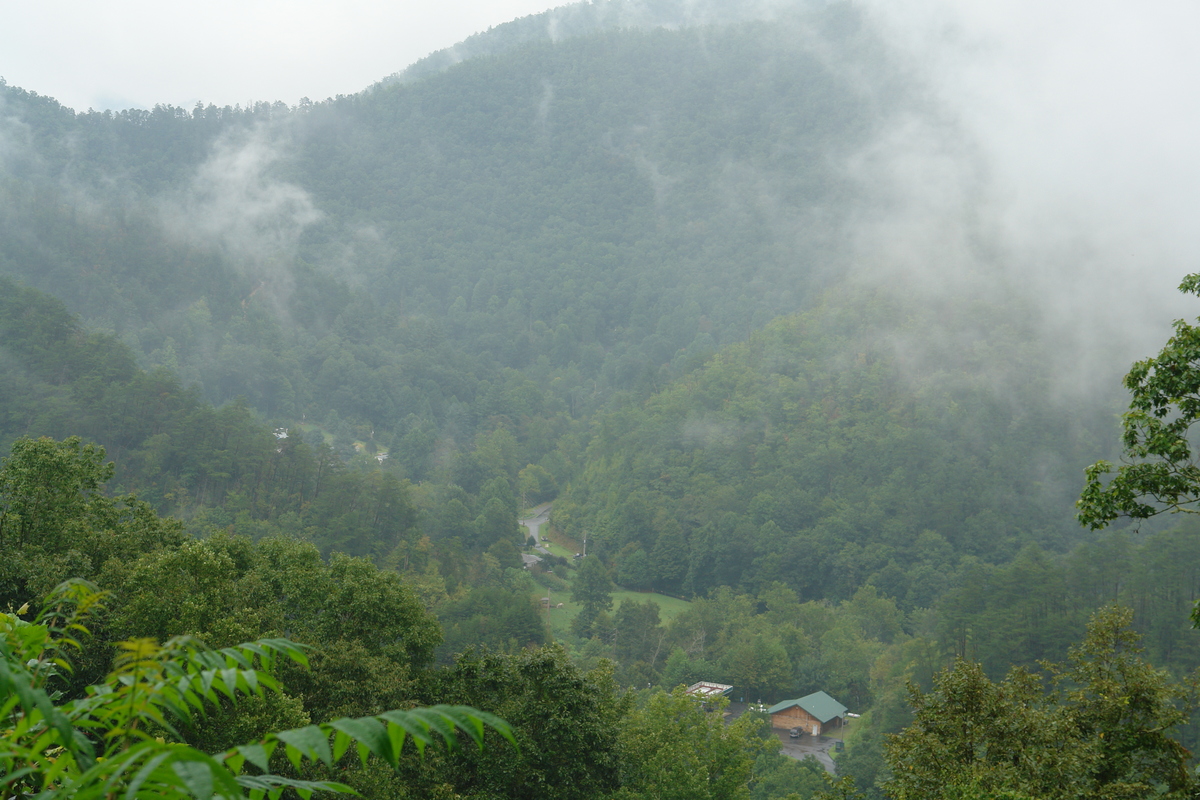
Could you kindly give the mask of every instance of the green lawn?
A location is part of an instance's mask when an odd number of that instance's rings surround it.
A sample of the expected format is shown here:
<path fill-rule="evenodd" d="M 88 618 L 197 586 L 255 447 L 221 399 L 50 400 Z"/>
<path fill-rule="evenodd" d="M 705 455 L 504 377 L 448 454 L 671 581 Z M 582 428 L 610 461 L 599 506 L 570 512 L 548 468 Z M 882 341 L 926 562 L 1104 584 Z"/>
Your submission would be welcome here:
<path fill-rule="evenodd" d="M 673 619 L 690 605 L 689 601 L 656 593 L 625 590 L 618 590 L 613 592 L 614 608 L 618 607 L 623 600 L 630 599 L 636 602 L 643 603 L 648 599 L 652 600 L 660 606 L 660 619 L 665 623 Z"/>
<path fill-rule="evenodd" d="M 690 605 L 688 601 L 656 593 L 631 591 L 618 589 L 612 593 L 614 613 L 622 601 L 628 599 L 641 604 L 650 599 L 659 605 L 661 622 L 666 624 Z M 569 631 L 571 622 L 582 606 L 569 600 L 569 592 L 551 594 L 553 604 L 563 603 L 563 607 L 550 609 L 551 629 L 556 637 L 566 635 Z M 542 597 L 546 596 L 544 588 L 540 587 Z"/>
<path fill-rule="evenodd" d="M 688 601 L 656 593 L 625 590 L 617 587 L 612 594 L 614 612 L 624 599 L 642 603 L 651 599 L 659 605 L 660 620 L 665 624 L 673 619 L 690 605 Z M 571 602 L 569 591 L 550 593 L 553 604 L 563 603 L 563 607 L 550 609 L 551 629 L 556 637 L 568 633 L 571 622 L 580 609 L 579 605 Z M 570 564 L 575 565 L 573 557 L 578 550 L 571 549 L 571 545 L 577 544 L 550 530 L 549 525 L 544 525 L 541 530 L 541 544 L 553 555 L 566 558 Z M 532 516 L 544 506 L 540 506 L 535 509 L 528 510 L 524 519 Z M 575 576 L 573 570 L 568 573 L 566 581 L 569 585 Z M 539 597 L 546 597 L 546 591 L 544 587 L 538 586 Z"/>
<path fill-rule="evenodd" d="M 541 543 L 552 555 L 559 556 L 566 558 L 570 561 L 573 560 L 574 552 L 563 546 L 542 538 Z"/>

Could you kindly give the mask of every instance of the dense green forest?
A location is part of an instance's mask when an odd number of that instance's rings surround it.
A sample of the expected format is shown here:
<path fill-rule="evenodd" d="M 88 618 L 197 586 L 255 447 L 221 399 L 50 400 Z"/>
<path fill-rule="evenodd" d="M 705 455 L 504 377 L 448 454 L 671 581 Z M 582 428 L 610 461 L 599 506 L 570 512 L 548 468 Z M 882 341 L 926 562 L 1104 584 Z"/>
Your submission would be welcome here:
<path fill-rule="evenodd" d="M 301 724 L 443 703 L 473 706 L 510 722 L 517 747 L 492 730 L 482 752 L 431 750 L 423 759 L 306 766 L 305 779 L 344 781 L 371 797 L 812 797 L 826 786 L 815 763 L 787 760 L 753 710 L 725 728 L 672 690 L 701 679 L 734 685 L 734 699 L 770 703 L 825 690 L 859 714 L 836 766 L 870 797 L 920 795 L 891 781 L 913 733 L 955 703 L 955 686 L 1009 698 L 1034 691 L 1008 672 L 1054 662 L 1083 682 L 1078 645 L 1126 623 L 1140 634 L 1146 660 L 1180 681 L 1200 667 L 1200 644 L 1188 618 L 1200 591 L 1198 528 L 1164 521 L 1090 532 L 1075 520 L 1085 466 L 1118 453 L 1119 383 L 1092 393 L 1062 387 L 1067 344 L 1045 340 L 1042 312 L 985 242 L 952 291 L 859 270 L 853 229 L 880 199 L 853 162 L 906 119 L 943 124 L 927 93 L 851 3 L 708 14 L 702 4 L 576 5 L 498 27 L 354 95 L 297 104 L 80 112 L 0 80 L 0 447 L 13 453 L 0 471 L 0 609 L 35 608 L 65 580 L 84 579 L 108 594 L 60 691 L 76 700 L 106 679 L 119 641 L 191 635 L 216 648 L 277 636 L 311 648 L 308 668 L 280 661 L 281 692 L 220 707 L 179 735 L 206 753 Z M 1041 722 L 1074 726 L 1083 703 L 1065 683 Z M 536 551 L 518 519 L 548 501 L 553 507 Z M 1013 776 L 985 771 L 946 780 L 981 791 Z M 1200 729 L 1181 716 L 1168 724 L 1179 743 L 1196 747 Z M 1052 791 L 1026 774 L 1021 792 Z"/>
<path fill-rule="evenodd" d="M 87 320 L 124 337 L 148 363 L 170 366 L 220 404 L 241 395 L 268 417 L 326 419 L 331 411 L 384 442 L 424 425 L 462 444 L 496 415 L 519 416 L 525 409 L 492 397 L 506 367 L 520 369 L 541 385 L 545 401 L 577 417 L 620 389 L 645 393 L 779 313 L 796 309 L 827 270 L 828 237 L 854 197 L 854 187 L 830 162 L 865 142 L 886 116 L 890 85 L 864 91 L 790 39 L 790 29 L 751 24 L 730 29 L 608 33 L 562 45 L 530 44 L 499 59 L 472 60 L 425 80 L 304 106 L 75 114 L 46 98 L 6 88 L 5 107 L 22 119 L 28 145 L 11 158 L 6 188 L 2 269 L 60 297 Z M 875 55 L 849 22 L 830 12 L 831 42 L 867 69 Z"/>

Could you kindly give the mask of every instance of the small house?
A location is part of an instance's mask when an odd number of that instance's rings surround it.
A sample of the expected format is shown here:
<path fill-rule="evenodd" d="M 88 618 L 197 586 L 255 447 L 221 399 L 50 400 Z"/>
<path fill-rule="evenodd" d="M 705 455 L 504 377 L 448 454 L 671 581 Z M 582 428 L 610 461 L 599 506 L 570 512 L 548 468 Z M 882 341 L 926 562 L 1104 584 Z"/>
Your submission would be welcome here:
<path fill-rule="evenodd" d="M 841 728 L 848 709 L 823 691 L 819 691 L 801 698 L 780 702 L 769 708 L 767 712 L 771 716 L 772 727 L 786 729 L 799 728 L 802 732 L 814 735 L 821 735 L 834 728 Z"/>

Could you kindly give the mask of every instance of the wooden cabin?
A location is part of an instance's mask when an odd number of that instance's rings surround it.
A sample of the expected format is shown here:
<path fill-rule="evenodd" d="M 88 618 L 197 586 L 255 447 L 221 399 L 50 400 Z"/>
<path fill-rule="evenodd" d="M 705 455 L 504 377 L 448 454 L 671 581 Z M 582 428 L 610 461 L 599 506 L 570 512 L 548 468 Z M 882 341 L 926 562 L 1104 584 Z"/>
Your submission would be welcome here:
<path fill-rule="evenodd" d="M 773 728 L 782 729 L 798 728 L 804 733 L 814 735 L 824 735 L 828 730 L 840 728 L 843 724 L 848 709 L 823 691 L 819 691 L 801 698 L 780 702 L 768 709 Z"/>

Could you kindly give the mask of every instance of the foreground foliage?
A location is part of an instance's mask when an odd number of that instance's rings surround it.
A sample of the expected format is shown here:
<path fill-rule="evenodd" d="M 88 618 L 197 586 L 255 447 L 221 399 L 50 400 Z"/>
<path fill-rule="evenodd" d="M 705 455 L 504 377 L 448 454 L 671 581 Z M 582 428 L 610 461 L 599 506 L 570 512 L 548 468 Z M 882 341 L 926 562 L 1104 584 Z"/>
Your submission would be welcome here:
<path fill-rule="evenodd" d="M 1087 469 L 1087 484 L 1078 503 L 1080 522 L 1094 529 L 1102 528 L 1122 516 L 1141 520 L 1166 512 L 1200 513 L 1200 470 L 1189 434 L 1200 418 L 1200 328 L 1180 319 L 1174 323 L 1175 333 L 1157 355 L 1135 363 L 1123 381 L 1132 394 L 1129 411 L 1124 414 L 1122 440 L 1126 462 L 1118 467 L 1101 459 Z M 1200 273 L 1188 275 L 1178 287 L 1184 293 L 1200 296 Z"/>
<path fill-rule="evenodd" d="M 750 800 L 748 784 L 758 750 L 766 748 L 766 743 L 754 736 L 761 721 L 746 714 L 727 726 L 720 714 L 726 703 L 723 697 L 716 700 L 716 713 L 707 711 L 680 686 L 669 694 L 657 693 L 627 720 L 621 731 L 621 746 L 627 753 L 622 778 L 621 800 Z"/>
<path fill-rule="evenodd" d="M 14 614 L 0 614 L 0 722 L 5 728 L 0 740 L 0 782 L 5 796 L 51 798 L 126 797 L 277 798 L 288 788 L 307 798 L 315 790 L 348 793 L 354 790 L 336 781 L 307 781 L 275 773 L 271 757 L 279 750 L 296 770 L 305 762 L 336 763 L 354 746 L 360 762 L 372 755 L 396 766 L 409 737 L 418 752 L 439 739 L 452 748 L 460 731 L 482 747 L 485 726 L 514 742 L 510 727 L 497 717 L 462 706 L 438 706 L 334 721 L 270 734 L 258 741 L 211 755 L 177 740 L 181 730 L 225 702 L 281 690 L 271 671 L 279 658 L 305 665 L 303 648 L 284 639 L 263 640 L 213 651 L 189 637 L 177 637 L 160 646 L 149 638 L 123 641 L 113 671 L 102 684 L 89 687 L 84 697 L 64 702 L 54 688 L 57 678 L 70 669 L 67 652 L 80 646 L 75 636 L 87 633 L 80 620 L 99 602 L 99 594 L 83 583 L 70 583 L 57 592 L 52 606 L 27 623 Z"/>

